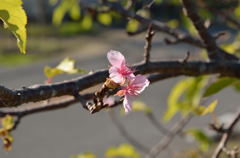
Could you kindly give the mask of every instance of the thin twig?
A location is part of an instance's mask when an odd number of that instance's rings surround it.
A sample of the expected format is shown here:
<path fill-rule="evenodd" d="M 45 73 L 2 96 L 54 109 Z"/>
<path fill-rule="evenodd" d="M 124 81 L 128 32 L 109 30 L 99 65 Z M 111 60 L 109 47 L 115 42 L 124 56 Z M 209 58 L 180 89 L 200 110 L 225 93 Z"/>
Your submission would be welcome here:
<path fill-rule="evenodd" d="M 145 52 L 144 53 L 144 60 L 146 64 L 148 63 L 150 59 L 150 55 L 152 44 L 152 39 L 155 33 L 154 32 L 152 29 L 152 24 L 150 24 L 147 31 L 145 38 L 145 42 L 146 40 L 144 48 Z"/>
<path fill-rule="evenodd" d="M 236 116 L 229 125 L 226 129 L 223 135 L 222 136 L 220 141 L 212 156 L 212 158 L 219 158 L 220 156 L 220 155 L 226 146 L 229 139 L 232 133 L 234 128 L 239 121 L 240 119 L 240 112 L 238 112 L 238 114 Z"/>
<path fill-rule="evenodd" d="M 152 147 L 150 151 L 147 155 L 146 158 L 154 158 L 158 156 L 161 152 L 165 150 L 174 139 L 177 135 L 182 133 L 182 131 L 184 128 L 189 122 L 193 116 L 191 115 L 187 115 L 189 116 L 184 117 L 178 122 L 173 126 L 172 130 L 170 130 L 170 132 L 162 139 L 161 140 L 159 143 Z"/>
<path fill-rule="evenodd" d="M 237 57 L 226 52 L 218 47 L 215 40 L 208 31 L 204 24 L 203 20 L 201 18 L 197 13 L 195 6 L 194 8 L 194 4 L 195 4 L 193 0 L 182 0 L 184 7 L 186 10 L 188 16 L 193 23 L 201 38 L 206 46 L 208 54 L 209 59 L 212 60 L 222 60 L 220 61 L 232 60 L 237 61 L 238 59 Z"/>
<path fill-rule="evenodd" d="M 170 27 L 164 23 L 151 19 L 146 18 L 136 14 L 137 13 L 130 12 L 130 11 L 123 8 L 120 3 L 116 2 L 110 2 L 107 0 L 103 0 L 103 4 L 109 7 L 110 9 L 119 13 L 124 17 L 128 18 L 132 18 L 138 21 L 143 25 L 145 26 L 149 26 L 151 23 L 153 27 L 153 30 L 165 33 L 171 36 L 175 39 L 178 40 L 178 39 L 182 41 L 183 42 L 193 45 L 198 47 L 205 48 L 205 46 L 202 42 L 202 41 L 188 34 L 183 33 L 176 29 L 174 29 Z"/>

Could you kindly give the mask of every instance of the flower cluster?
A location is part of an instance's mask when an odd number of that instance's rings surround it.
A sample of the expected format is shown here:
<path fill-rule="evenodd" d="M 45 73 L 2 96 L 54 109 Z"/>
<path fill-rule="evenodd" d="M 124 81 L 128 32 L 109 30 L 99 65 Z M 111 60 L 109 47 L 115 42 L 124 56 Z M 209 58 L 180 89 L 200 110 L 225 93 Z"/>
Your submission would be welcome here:
<path fill-rule="evenodd" d="M 149 81 L 145 76 L 141 75 L 134 75 L 134 71 L 127 66 L 125 58 L 121 53 L 117 51 L 112 50 L 108 52 L 107 57 L 111 65 L 110 69 L 109 70 L 109 76 L 112 81 L 120 85 L 121 85 L 121 90 L 120 90 L 115 94 L 118 96 L 124 96 L 123 106 L 126 113 L 130 112 L 132 108 L 131 107 L 132 98 L 133 98 L 138 95 L 148 86 L 150 82 Z"/>

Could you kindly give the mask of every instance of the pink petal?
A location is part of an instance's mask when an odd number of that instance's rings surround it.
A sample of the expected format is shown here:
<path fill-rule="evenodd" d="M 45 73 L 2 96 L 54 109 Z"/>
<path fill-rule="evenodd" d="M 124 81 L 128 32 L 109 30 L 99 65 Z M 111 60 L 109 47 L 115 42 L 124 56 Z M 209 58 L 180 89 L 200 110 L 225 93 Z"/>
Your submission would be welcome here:
<path fill-rule="evenodd" d="M 132 87 L 132 88 L 135 92 L 136 94 L 140 94 L 148 85 L 149 87 L 150 82 L 149 81 L 145 76 L 141 75 L 137 75 L 136 77 L 131 79 L 130 82 L 130 87 Z"/>
<path fill-rule="evenodd" d="M 126 114 L 127 113 L 128 113 L 132 111 L 132 99 L 129 95 L 125 95 L 123 102 L 123 106 Z"/>
<path fill-rule="evenodd" d="M 125 58 L 121 53 L 117 51 L 112 50 L 108 52 L 107 57 L 109 61 L 112 66 L 116 66 L 116 67 L 120 68 L 122 64 L 125 64 Z"/>
<path fill-rule="evenodd" d="M 118 71 L 118 68 L 114 67 L 116 66 L 111 66 L 113 67 L 110 67 L 109 72 L 110 75 L 109 76 L 115 83 L 119 83 L 120 84 L 124 82 L 124 77 L 123 79 L 122 73 L 121 75 Z"/>

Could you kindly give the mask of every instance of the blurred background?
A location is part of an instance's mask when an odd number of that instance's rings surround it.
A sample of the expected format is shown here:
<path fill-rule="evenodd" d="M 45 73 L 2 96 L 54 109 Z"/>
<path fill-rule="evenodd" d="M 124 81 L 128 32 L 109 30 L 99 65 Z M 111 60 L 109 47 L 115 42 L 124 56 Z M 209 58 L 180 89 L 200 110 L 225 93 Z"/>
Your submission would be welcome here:
<path fill-rule="evenodd" d="M 47 79 L 43 71 L 45 66 L 49 66 L 53 67 L 57 65 L 66 57 L 70 57 L 76 60 L 77 67 L 88 71 L 92 71 L 108 68 L 109 64 L 106 57 L 106 53 L 112 49 L 122 52 L 125 56 L 129 65 L 142 60 L 143 56 L 145 40 L 144 33 L 133 36 L 129 36 L 127 32 L 133 32 L 146 27 L 133 20 L 126 19 L 115 12 L 104 13 L 98 13 L 90 8 L 96 6 L 96 1 L 92 0 L 82 0 L 80 2 L 73 0 L 24 0 L 24 5 L 28 18 L 27 30 L 28 34 L 27 47 L 27 54 L 25 55 L 19 53 L 15 38 L 8 30 L 0 29 L 0 84 L 12 89 L 25 87 L 37 84 L 43 84 Z M 120 134 L 118 129 L 110 119 L 108 111 L 103 111 L 92 115 L 82 109 L 80 103 L 65 109 L 31 115 L 23 118 L 18 128 L 13 133 L 14 138 L 13 151 L 7 152 L 0 150 L 0 158 L 67 158 L 85 152 L 92 152 L 103 157 L 106 149 L 111 146 L 117 146 L 128 141 Z M 220 31 L 224 31 L 228 32 L 218 41 L 221 47 L 238 54 L 240 46 L 238 39 L 238 30 L 234 27 L 229 26 L 224 19 L 216 15 L 214 10 L 220 9 L 227 13 L 240 17 L 240 9 L 238 0 L 209 1 L 197 0 L 196 2 L 199 6 L 199 13 L 209 24 L 209 29 L 213 34 Z M 177 28 L 184 32 L 188 31 L 194 35 L 196 35 L 194 28 L 190 21 L 182 13 L 181 4 L 176 0 L 158 0 L 149 8 L 143 7 L 151 1 L 137 1 L 134 10 L 143 16 L 166 22 L 170 27 Z M 132 113 L 126 116 L 122 115 L 120 111 L 121 107 L 113 109 L 117 116 L 132 136 L 144 144 L 150 147 L 159 142 L 163 136 L 149 121 L 142 112 Z M 157 32 L 153 39 L 153 46 L 151 54 L 151 58 L 155 60 L 176 60 L 183 59 L 187 51 L 191 51 L 190 60 L 205 60 L 205 51 L 187 44 L 166 45 L 164 40 L 168 35 Z M 152 84 L 138 99 L 144 102 L 152 108 L 157 119 L 160 123 L 167 106 L 166 101 L 169 93 L 173 85 L 184 77 L 179 77 Z M 238 94 L 233 89 L 229 88 L 214 96 L 212 100 L 216 98 L 220 101 L 216 111 L 216 115 L 222 115 L 236 112 L 238 108 Z M 183 140 L 178 136 L 175 141 L 170 146 L 161 156 L 164 157 L 177 157 L 183 151 L 194 151 L 198 147 L 196 143 L 189 141 L 182 145 Z M 210 116 L 193 119 L 190 123 L 188 127 L 201 127 L 207 130 Z M 54 78 L 53 82 L 61 81 L 77 77 L 82 74 L 69 75 L 63 74 Z M 176 116 L 166 127 L 170 127 L 180 116 Z M 123 5 L 128 5 L 126 1 L 122 1 Z M 207 8 L 212 8 L 213 13 L 206 9 Z M 232 144 L 239 144 L 238 139 Z M 98 8 L 103 10 L 106 8 Z"/>

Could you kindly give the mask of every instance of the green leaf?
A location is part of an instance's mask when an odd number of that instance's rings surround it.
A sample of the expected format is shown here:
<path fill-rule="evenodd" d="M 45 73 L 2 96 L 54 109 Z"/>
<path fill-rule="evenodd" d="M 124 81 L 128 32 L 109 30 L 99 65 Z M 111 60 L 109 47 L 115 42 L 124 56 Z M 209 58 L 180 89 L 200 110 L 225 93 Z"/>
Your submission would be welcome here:
<path fill-rule="evenodd" d="M 210 148 L 209 147 L 212 143 L 211 139 L 202 131 L 199 129 L 191 129 L 187 130 L 187 133 L 193 137 L 195 141 L 197 141 L 201 150 L 206 151 Z"/>
<path fill-rule="evenodd" d="M 207 82 L 207 77 L 205 76 L 202 76 L 194 78 L 189 78 L 179 81 L 176 85 L 171 91 L 168 98 L 168 108 L 163 118 L 165 121 L 169 121 L 177 112 L 181 112 L 183 115 L 187 114 L 193 110 L 196 106 L 198 106 L 202 95 L 201 91 L 206 84 Z"/>
<path fill-rule="evenodd" d="M 208 107 L 202 106 L 197 106 L 194 110 L 195 114 L 200 115 L 206 115 L 210 113 L 214 112 L 215 109 L 218 103 L 217 99 L 216 101 L 215 99 L 214 101 L 207 106 Z"/>
<path fill-rule="evenodd" d="M 170 0 L 170 3 L 174 5 L 179 5 L 180 3 L 180 1 L 178 0 Z"/>
<path fill-rule="evenodd" d="M 240 6 L 239 6 L 234 10 L 234 14 L 238 17 L 240 17 Z"/>
<path fill-rule="evenodd" d="M 100 23 L 104 25 L 108 25 L 107 26 L 111 24 L 112 22 L 112 17 L 110 13 L 101 13 L 99 14 L 98 14 L 97 18 Z"/>
<path fill-rule="evenodd" d="M 139 158 L 140 156 L 139 154 L 132 145 L 127 144 L 123 144 L 118 147 L 110 147 L 105 153 L 105 157 L 108 158 L 122 157 L 127 158 Z"/>
<path fill-rule="evenodd" d="M 206 107 L 208 108 L 205 108 L 205 109 L 202 113 L 201 115 L 204 115 L 214 112 L 215 109 L 218 103 L 218 102 L 219 101 L 215 100 Z"/>
<path fill-rule="evenodd" d="M 178 101 L 180 97 L 183 93 L 188 87 L 189 84 L 190 86 L 191 80 L 192 79 L 184 79 L 186 80 L 179 81 L 171 91 L 168 97 L 168 108 L 165 114 L 164 113 L 164 118 L 162 118 L 166 121 L 168 121 L 178 112 L 179 108 L 179 101 Z"/>
<path fill-rule="evenodd" d="M 5 28 L 9 29 L 15 36 L 17 39 L 17 44 L 20 50 L 20 52 L 25 54 L 26 52 L 26 38 L 27 40 L 26 29 L 27 19 L 26 14 L 23 8 L 22 7 L 22 1 L 20 0 L 0 0 L 0 18 L 4 23 Z"/>
<path fill-rule="evenodd" d="M 2 127 L 3 129 L 7 130 L 11 130 L 14 126 L 14 118 L 10 115 L 6 115 L 5 117 L 1 119 Z"/>
<path fill-rule="evenodd" d="M 140 101 L 133 101 L 132 104 L 132 109 L 134 112 L 138 112 L 141 111 L 139 112 L 151 113 L 152 112 L 151 108 L 147 106 L 144 102 Z"/>
<path fill-rule="evenodd" d="M 225 88 L 231 85 L 237 81 L 237 79 L 225 77 L 223 78 L 221 78 L 217 80 L 217 81 L 213 83 L 208 87 L 204 93 L 203 97 L 204 95 L 204 97 L 208 97 L 215 94 L 219 92 Z"/>
<path fill-rule="evenodd" d="M 49 2 L 51 5 L 55 5 L 58 1 L 59 0 L 49 0 Z"/>
<path fill-rule="evenodd" d="M 85 15 L 82 21 L 81 20 L 81 25 L 83 29 L 88 30 L 90 30 L 92 28 L 93 24 L 92 17 L 89 15 Z"/>
<path fill-rule="evenodd" d="M 74 20 L 79 20 L 81 15 L 81 9 L 78 3 L 74 5 L 73 5 L 69 11 L 69 13 L 70 17 Z"/>
<path fill-rule="evenodd" d="M 169 21 L 168 20 L 167 25 L 173 28 L 177 28 L 179 25 L 179 21 L 175 19 L 173 19 Z"/>
<path fill-rule="evenodd" d="M 61 24 L 64 17 L 67 12 L 69 12 L 72 19 L 75 20 L 79 19 L 80 17 L 80 9 L 79 5 L 78 0 L 62 0 L 61 2 L 54 11 L 53 14 L 53 18 L 52 20 L 54 25 L 58 25 L 57 26 Z"/>
<path fill-rule="evenodd" d="M 191 34 L 196 35 L 198 34 L 197 29 L 196 31 L 195 27 L 190 19 L 186 16 L 181 16 L 181 18 L 183 22 L 183 24 L 185 27 Z"/>
<path fill-rule="evenodd" d="M 192 78 L 192 82 L 186 92 L 186 101 L 188 104 L 192 104 L 192 106 L 198 106 L 201 98 L 202 96 L 201 90 L 204 88 L 207 83 L 208 80 L 206 76 L 199 76 L 201 77 L 197 77 L 193 79 Z"/>
<path fill-rule="evenodd" d="M 86 73 L 86 71 L 84 70 L 75 68 L 75 60 L 74 60 L 70 58 L 65 58 L 59 65 L 53 68 L 52 68 L 48 66 L 47 65 L 44 69 L 44 74 L 49 78 L 51 78 L 57 75 L 65 73 L 69 74 L 82 73 Z"/>
<path fill-rule="evenodd" d="M 162 0 L 155 0 L 156 5 L 157 4 L 160 4 L 164 1 Z"/>
<path fill-rule="evenodd" d="M 141 9 L 139 10 L 138 10 L 136 14 L 146 18 L 150 18 L 150 14 L 149 9 Z"/>
<path fill-rule="evenodd" d="M 92 153 L 88 152 L 81 154 L 72 156 L 69 158 L 97 158 L 97 156 Z"/>
<path fill-rule="evenodd" d="M 132 19 L 128 21 L 126 28 L 127 32 L 136 32 L 138 30 L 139 26 L 140 25 L 138 21 L 134 19 Z"/>

